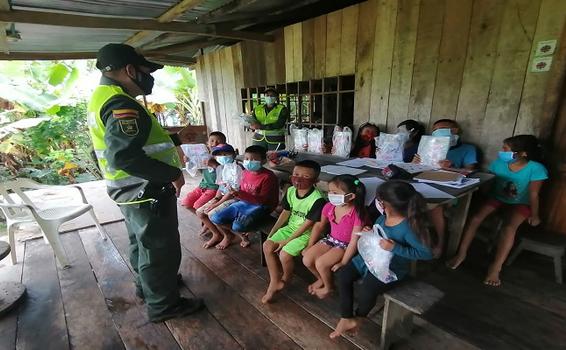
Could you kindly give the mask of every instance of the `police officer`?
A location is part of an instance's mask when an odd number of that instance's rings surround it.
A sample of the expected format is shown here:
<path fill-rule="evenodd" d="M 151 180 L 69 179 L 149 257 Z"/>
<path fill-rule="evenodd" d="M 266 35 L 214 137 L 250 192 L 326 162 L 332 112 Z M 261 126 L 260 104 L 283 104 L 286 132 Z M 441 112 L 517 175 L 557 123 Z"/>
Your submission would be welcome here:
<path fill-rule="evenodd" d="M 287 108 L 278 102 L 278 94 L 276 90 L 270 88 L 265 91 L 265 103 L 255 107 L 252 114 L 258 122 L 250 125 L 255 131 L 254 135 L 252 139 L 254 145 L 258 145 L 262 146 L 268 150 L 281 150 L 285 149 L 285 124 L 289 116 L 289 112 Z"/>
<path fill-rule="evenodd" d="M 149 74 L 164 66 L 148 61 L 132 47 L 124 44 L 109 44 L 98 50 L 96 66 L 102 73 L 100 84 L 95 90 L 88 106 L 88 122 L 95 153 L 106 182 L 108 194 L 119 206 L 124 216 L 130 240 L 130 262 L 136 273 L 136 294 L 145 300 L 150 321 L 159 322 L 172 318 L 185 316 L 201 309 L 204 305 L 202 299 L 188 299 L 180 297 L 177 287 L 177 273 L 180 263 L 181 253 L 177 214 L 176 199 L 184 182 L 176 146 L 184 142 L 188 142 L 193 135 L 186 128 L 171 136 L 160 126 L 156 118 L 136 100 L 135 96 L 151 94 L 155 79 Z"/>

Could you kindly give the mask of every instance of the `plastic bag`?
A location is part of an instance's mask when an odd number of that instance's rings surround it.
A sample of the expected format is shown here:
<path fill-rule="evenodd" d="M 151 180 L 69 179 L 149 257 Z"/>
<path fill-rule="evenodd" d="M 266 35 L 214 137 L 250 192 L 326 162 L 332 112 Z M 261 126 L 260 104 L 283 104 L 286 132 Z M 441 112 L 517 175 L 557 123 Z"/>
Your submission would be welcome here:
<path fill-rule="evenodd" d="M 348 127 L 341 128 L 337 126 L 335 126 L 332 139 L 333 148 L 331 149 L 333 150 L 332 154 L 343 157 L 348 158 L 350 154 L 352 142 L 352 130 Z"/>
<path fill-rule="evenodd" d="M 388 239 L 383 229 L 380 225 L 376 224 L 373 227 L 373 231 L 365 232 L 361 233 L 357 244 L 358 250 L 370 272 L 383 283 L 390 283 L 398 280 L 394 272 L 390 271 L 389 266 L 394 253 L 390 252 L 380 247 L 379 243 L 381 239 Z"/>
<path fill-rule="evenodd" d="M 403 162 L 403 153 L 406 141 L 408 140 L 408 136 L 405 134 L 394 134 L 380 133 L 379 137 L 375 137 L 377 150 L 376 151 L 376 160 L 380 161 L 389 162 Z"/>
<path fill-rule="evenodd" d="M 208 161 L 211 157 L 205 144 L 182 144 L 181 147 L 185 156 L 186 156 L 188 160 L 185 164 L 185 168 L 188 173 L 193 177 L 197 175 L 197 170 L 202 169 L 207 169 L 208 165 Z"/>
<path fill-rule="evenodd" d="M 310 129 L 306 129 L 308 130 L 307 134 L 308 142 L 308 152 L 314 153 L 318 153 L 322 154 L 324 149 L 323 134 L 323 130 L 314 128 Z"/>
<path fill-rule="evenodd" d="M 439 161 L 446 159 L 447 154 L 450 147 L 450 137 L 444 137 L 446 136 L 439 137 L 427 135 L 421 137 L 421 139 L 419 143 L 418 152 L 421 160 L 421 164 L 430 166 L 434 168 L 439 168 Z"/>
<path fill-rule="evenodd" d="M 217 183 L 220 185 L 224 185 L 229 188 L 231 188 L 235 190 L 239 190 L 240 186 L 240 182 L 242 177 L 242 168 L 235 162 L 229 163 L 224 165 L 217 168 Z"/>
<path fill-rule="evenodd" d="M 258 123 L 257 119 L 252 116 L 252 115 L 244 113 L 243 113 L 236 117 L 243 126 L 249 127 L 251 124 Z"/>
<path fill-rule="evenodd" d="M 304 128 L 298 128 L 295 124 L 291 124 L 290 128 L 290 132 L 292 141 L 293 149 L 298 152 L 303 151 L 307 151 L 308 149 L 308 129 Z"/>

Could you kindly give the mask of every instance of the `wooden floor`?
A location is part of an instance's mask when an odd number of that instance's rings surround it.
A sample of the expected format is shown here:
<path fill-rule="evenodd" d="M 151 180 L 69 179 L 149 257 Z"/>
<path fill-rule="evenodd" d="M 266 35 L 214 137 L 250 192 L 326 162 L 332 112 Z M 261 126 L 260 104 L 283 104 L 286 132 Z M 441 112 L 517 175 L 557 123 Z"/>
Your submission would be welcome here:
<path fill-rule="evenodd" d="M 143 304 L 135 297 L 132 272 L 127 259 L 127 235 L 123 222 L 105 225 L 112 239 L 102 242 L 94 229 L 89 228 L 62 234 L 62 240 L 73 266 L 63 270 L 56 264 L 51 248 L 40 239 L 18 244 L 17 251 L 20 263 L 12 267 L 6 259 L 0 263 L 0 280 L 20 280 L 27 286 L 28 294 L 24 303 L 0 320 L 0 349 L 180 349 L 374 349 L 378 347 L 380 312 L 378 307 L 356 337 L 331 341 L 328 336 L 339 317 L 337 297 L 322 302 L 305 293 L 309 277 L 300 270 L 287 291 L 272 304 L 264 307 L 259 301 L 267 285 L 267 270 L 260 266 L 257 241 L 247 250 L 235 245 L 224 252 L 201 249 L 202 242 L 196 235 L 200 227 L 196 219 L 185 210 L 179 216 L 183 256 L 180 270 L 186 283 L 180 292 L 185 296 L 197 296 L 205 299 L 207 310 L 196 315 L 159 324 L 148 323 Z M 395 345 L 399 349 L 536 349 L 566 348 L 566 289 L 552 282 L 552 262 L 524 254 L 504 275 L 506 283 L 498 290 L 481 286 L 482 256 L 477 254 L 479 261 L 469 261 L 462 271 L 450 272 L 436 265 L 427 265 L 422 277 L 445 291 L 447 296 L 423 319 L 416 319 L 417 326 L 410 339 Z M 537 270 L 528 270 L 534 261 L 538 265 Z"/>

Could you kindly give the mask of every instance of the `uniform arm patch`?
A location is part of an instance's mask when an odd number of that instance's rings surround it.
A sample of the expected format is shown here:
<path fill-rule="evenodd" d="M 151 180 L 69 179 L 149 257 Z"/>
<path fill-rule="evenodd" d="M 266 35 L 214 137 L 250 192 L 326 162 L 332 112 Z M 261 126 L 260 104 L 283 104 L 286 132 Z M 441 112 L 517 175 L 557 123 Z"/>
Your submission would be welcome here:
<path fill-rule="evenodd" d="M 120 128 L 122 132 L 123 133 L 128 136 L 134 136 L 138 135 L 139 131 L 139 128 L 136 119 L 121 119 L 117 122 L 119 122 Z"/>
<path fill-rule="evenodd" d="M 135 109 L 115 109 L 117 110 L 112 110 L 112 116 L 117 119 L 130 118 L 139 118 L 139 111 Z"/>

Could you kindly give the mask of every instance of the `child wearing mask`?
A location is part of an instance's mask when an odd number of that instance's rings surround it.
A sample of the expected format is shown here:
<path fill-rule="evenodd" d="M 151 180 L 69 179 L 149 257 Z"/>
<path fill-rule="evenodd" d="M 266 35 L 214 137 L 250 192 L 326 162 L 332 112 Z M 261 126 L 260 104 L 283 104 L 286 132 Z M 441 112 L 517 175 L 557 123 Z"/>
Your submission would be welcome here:
<path fill-rule="evenodd" d="M 410 163 L 418 152 L 418 148 L 421 137 L 425 134 L 425 129 L 423 125 L 417 121 L 409 119 L 402 122 L 398 125 L 398 133 L 400 133 L 408 135 L 408 139 L 405 144 L 403 152 L 403 161 L 406 163 Z"/>
<path fill-rule="evenodd" d="M 216 169 L 217 175 L 217 182 L 219 186 L 217 191 L 215 197 L 196 210 L 197 215 L 204 225 L 205 228 L 212 232 L 212 236 L 207 242 L 203 244 L 203 248 L 210 248 L 215 246 L 219 249 L 225 249 L 223 245 L 219 246 L 223 236 L 216 226 L 209 219 L 214 213 L 227 207 L 235 201 L 231 192 L 228 184 L 224 182 L 220 175 L 222 174 L 223 167 L 227 164 L 233 163 L 236 155 L 233 147 L 228 144 L 220 144 L 212 148 L 212 154 L 216 161 L 219 165 Z"/>
<path fill-rule="evenodd" d="M 370 272 L 362 256 L 358 254 L 347 264 L 337 271 L 337 282 L 340 298 L 341 318 L 330 337 L 334 339 L 344 334 L 356 333 L 361 322 L 369 313 L 375 305 L 378 296 L 394 286 L 409 275 L 411 260 L 427 260 L 432 258 L 430 248 L 430 238 L 426 223 L 426 204 L 423 197 L 409 183 L 394 180 L 386 182 L 379 186 L 376 192 L 375 205 L 382 214 L 376 221 L 383 229 L 389 239 L 381 239 L 379 243 L 380 247 L 393 253 L 389 269 L 396 274 L 398 281 L 387 284 L 379 280 Z M 354 311 L 354 283 L 361 279 L 357 309 Z M 369 226 L 364 231 L 370 231 Z"/>
<path fill-rule="evenodd" d="M 376 158 L 376 150 L 375 137 L 378 137 L 380 133 L 380 130 L 378 126 L 372 123 L 364 123 L 359 127 L 358 131 L 351 154 L 351 157 L 370 158 Z"/>
<path fill-rule="evenodd" d="M 213 159 L 211 159 L 208 164 L 208 169 L 206 169 L 202 172 L 203 178 L 198 187 L 193 190 L 194 191 L 189 192 L 181 202 L 181 205 L 190 210 L 196 210 L 209 201 L 215 196 L 218 186 L 216 183 L 216 168 L 219 164 Z M 226 137 L 222 132 L 216 131 L 209 134 L 207 142 L 207 147 L 210 151 L 219 144 L 226 144 Z M 184 161 L 187 162 L 187 158 L 183 156 Z"/>
<path fill-rule="evenodd" d="M 352 175 L 337 175 L 328 184 L 329 189 L 328 194 L 329 202 L 322 209 L 321 221 L 314 225 L 310 241 L 315 242 L 330 225 L 330 234 L 313 245 L 309 245 L 303 252 L 303 263 L 313 274 L 318 279 L 308 287 L 308 292 L 322 299 L 329 295 L 333 288 L 332 277 L 332 272 L 347 264 L 357 251 L 358 236 L 352 233 L 360 232 L 365 225 L 366 210 L 365 205 L 365 186 L 358 178 Z"/>
<path fill-rule="evenodd" d="M 210 221 L 215 224 L 224 237 L 222 241 L 218 244 L 224 246 L 218 249 L 224 249 L 233 239 L 233 232 L 239 233 L 242 247 L 247 247 L 250 243 L 247 236 L 248 232 L 274 210 L 278 203 L 278 180 L 275 174 L 270 170 L 263 167 L 266 161 L 266 149 L 260 146 L 249 146 L 245 151 L 243 165 L 244 169 L 239 190 L 230 189 L 230 193 L 236 201 L 225 208 L 217 211 L 212 215 L 209 215 Z"/>
<path fill-rule="evenodd" d="M 269 273 L 270 282 L 267 290 L 261 301 L 265 304 L 270 302 L 278 291 L 282 290 L 293 274 L 294 263 L 293 258 L 300 255 L 302 250 L 309 244 L 312 226 L 320 220 L 321 212 L 326 202 L 323 193 L 315 187 L 321 168 L 317 162 L 310 160 L 303 160 L 295 164 L 291 180 L 293 185 L 287 191 L 281 202 L 283 210 L 263 246 L 265 256 Z"/>
<path fill-rule="evenodd" d="M 465 260 L 468 249 L 476 233 L 479 226 L 485 218 L 500 208 L 505 208 L 510 211 L 507 222 L 501 232 L 495 258 L 488 270 L 484 285 L 497 286 L 501 285 L 500 271 L 513 245 L 517 229 L 525 220 L 532 226 L 540 225 L 539 208 L 539 193 L 543 183 L 548 177 L 547 169 L 539 162 L 541 158 L 541 149 L 537 137 L 530 135 L 517 135 L 504 140 L 502 149 L 499 153 L 498 158 L 490 164 L 489 169 L 495 175 L 494 194 L 469 221 L 461 242 L 457 255 L 447 263 L 450 268 L 455 269 Z"/>

